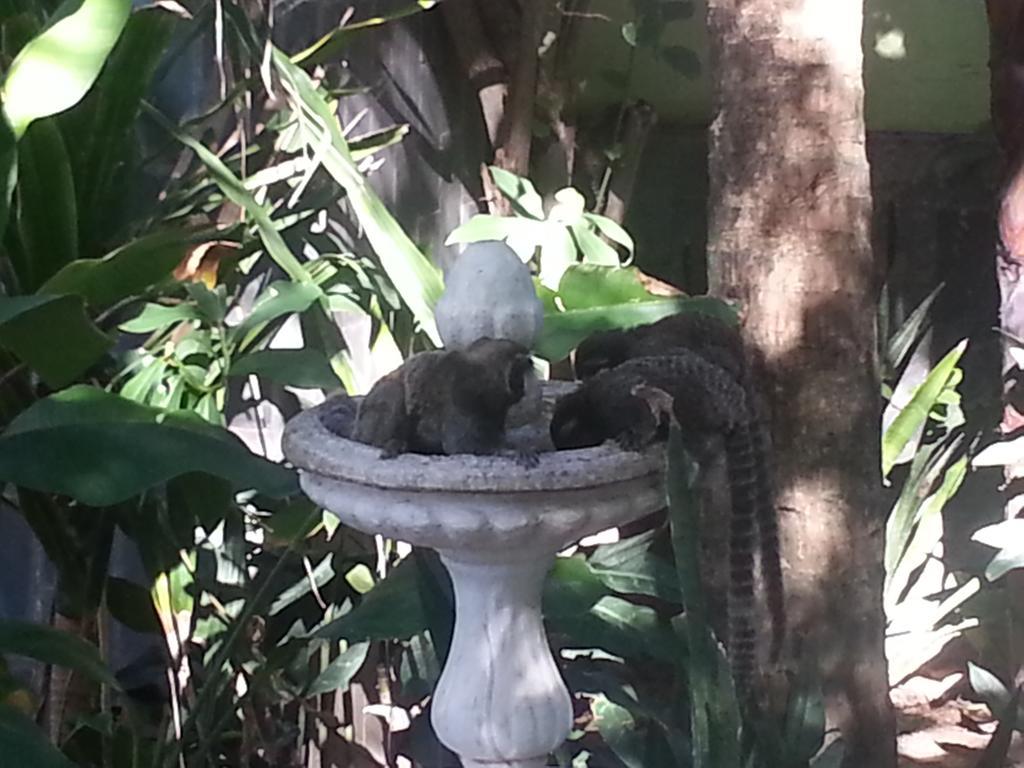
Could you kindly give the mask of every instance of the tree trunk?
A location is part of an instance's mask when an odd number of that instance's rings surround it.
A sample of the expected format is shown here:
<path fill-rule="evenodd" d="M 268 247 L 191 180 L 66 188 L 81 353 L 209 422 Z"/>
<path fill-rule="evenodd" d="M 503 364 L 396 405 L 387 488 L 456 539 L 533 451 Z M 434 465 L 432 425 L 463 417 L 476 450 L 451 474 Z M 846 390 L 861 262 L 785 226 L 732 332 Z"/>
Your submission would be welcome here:
<path fill-rule="evenodd" d="M 745 314 L 744 335 L 759 358 L 775 446 L 781 536 L 791 642 L 787 657 L 815 664 L 824 689 L 828 726 L 839 728 L 846 746 L 845 767 L 893 768 L 896 764 L 895 725 L 888 694 L 882 601 L 884 506 L 879 472 L 880 406 L 876 367 L 875 321 L 879 282 L 869 238 L 871 203 L 862 106 L 861 3 L 795 0 L 709 0 L 712 81 L 717 84 L 717 114 L 710 136 L 709 275 L 712 292 L 739 300 Z"/>

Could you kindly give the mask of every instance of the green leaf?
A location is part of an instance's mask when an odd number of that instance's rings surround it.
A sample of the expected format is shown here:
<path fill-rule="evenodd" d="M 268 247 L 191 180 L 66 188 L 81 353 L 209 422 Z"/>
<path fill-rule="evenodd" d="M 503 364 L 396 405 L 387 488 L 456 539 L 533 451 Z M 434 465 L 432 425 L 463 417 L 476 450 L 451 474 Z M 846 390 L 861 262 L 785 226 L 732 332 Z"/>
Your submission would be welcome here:
<path fill-rule="evenodd" d="M 86 93 L 96 78 L 128 19 L 132 0 L 66 0 L 54 16 L 59 19 L 21 49 L 8 71 L 0 91 L 6 115 L 19 139 L 33 120 L 62 112 L 77 103 Z"/>
<path fill-rule="evenodd" d="M 149 590 L 139 584 L 113 576 L 107 578 L 105 592 L 106 606 L 115 619 L 136 632 L 157 634 L 162 632 L 162 628 L 154 608 Z"/>
<path fill-rule="evenodd" d="M 311 593 L 314 588 L 321 589 L 336 575 L 333 566 L 333 554 L 328 554 L 308 574 L 304 572 L 300 579 L 279 594 L 272 603 L 268 611 L 268 615 L 273 616 L 279 613 L 304 596 Z M 307 522 L 311 518 L 308 508 L 305 512 Z"/>
<path fill-rule="evenodd" d="M 428 10 L 437 5 L 438 0 L 418 0 L 414 3 L 401 9 L 337 28 L 321 38 L 310 47 L 294 55 L 291 60 L 296 64 L 312 65 L 336 58 L 350 43 L 353 37 L 362 32 L 375 29 L 392 21 Z"/>
<path fill-rule="evenodd" d="M 124 218 L 121 185 L 127 178 L 120 172 L 134 160 L 137 122 L 141 101 L 147 91 L 177 23 L 176 16 L 161 8 L 141 8 L 131 15 L 99 78 L 79 105 L 60 116 L 60 126 L 68 141 L 68 148 L 74 173 L 80 225 L 80 249 L 84 255 L 91 257 L 108 245 L 111 232 Z"/>
<path fill-rule="evenodd" d="M 305 696 L 310 697 L 333 691 L 346 689 L 353 678 L 361 668 L 367 658 L 370 642 L 363 642 L 352 645 L 329 664 L 312 683 L 305 692 Z"/>
<path fill-rule="evenodd" d="M 1003 682 L 994 674 L 968 660 L 969 679 L 972 688 L 994 713 L 1005 709 L 1012 697 L 1011 692 Z"/>
<path fill-rule="evenodd" d="M 649 300 L 546 313 L 543 330 L 537 346 L 537 354 L 551 361 L 561 360 L 585 338 L 596 331 L 624 328 L 655 321 L 672 314 L 687 311 L 705 312 L 729 322 L 735 322 L 735 311 L 722 301 L 709 297 L 688 298 L 653 298 Z"/>
<path fill-rule="evenodd" d="M 648 761 L 647 754 L 646 735 L 627 708 L 613 702 L 602 693 L 590 699 L 590 706 L 594 719 L 594 724 L 604 740 L 620 760 L 629 768 L 652 768 Z"/>
<path fill-rule="evenodd" d="M 317 285 L 279 281 L 272 284 L 267 288 L 249 316 L 244 319 L 232 332 L 232 336 L 240 342 L 242 349 L 246 348 L 265 327 L 269 323 L 283 316 L 306 311 L 315 301 L 324 295 Z"/>
<path fill-rule="evenodd" d="M 147 105 L 147 112 L 182 144 L 190 148 L 207 169 L 213 181 L 229 200 L 245 210 L 254 223 L 269 256 L 292 280 L 301 283 L 312 284 L 312 279 L 307 270 L 292 253 L 271 217 L 268 207 L 257 202 L 245 186 L 220 158 L 195 139 L 181 131 L 156 110 Z"/>
<path fill-rule="evenodd" d="M 436 345 L 440 343 L 433 317 L 433 307 L 443 290 L 443 283 L 439 272 L 418 249 L 398 223 L 388 211 L 353 161 L 349 147 L 342 133 L 336 113 L 314 87 L 307 74 L 293 64 L 280 50 L 274 48 L 271 56 L 281 79 L 283 88 L 291 106 L 299 117 L 302 136 L 308 150 L 321 158 L 324 168 L 346 191 L 347 199 L 382 267 L 423 330 Z"/>
<path fill-rule="evenodd" d="M 0 704 L 0 755 L 4 755 L 6 759 L 12 759 L 17 755 L 17 763 L 11 763 L 12 767 L 16 765 L 34 768 L 75 768 L 75 764 L 71 761 L 51 743 L 42 729 L 30 718 L 10 707 Z"/>
<path fill-rule="evenodd" d="M 640 272 L 635 268 L 623 268 L 581 264 L 570 267 L 562 277 L 558 287 L 558 294 L 564 306 L 568 310 L 602 307 L 636 301 L 659 301 L 665 298 L 650 294 L 640 280 Z"/>
<path fill-rule="evenodd" d="M 995 581 L 1011 570 L 1024 567 L 1024 519 L 1015 518 L 984 527 L 975 532 L 970 538 L 1000 551 L 986 567 L 985 576 L 990 581 Z"/>
<path fill-rule="evenodd" d="M 82 674 L 97 682 L 104 683 L 115 688 L 120 687 L 113 675 L 101 659 L 98 649 L 78 636 L 40 624 L 0 619 L 0 653 L 24 656 L 49 664 L 61 666 Z"/>
<path fill-rule="evenodd" d="M 165 305 L 154 303 L 147 303 L 139 315 L 121 324 L 118 328 L 128 333 L 149 333 L 186 320 L 197 320 L 200 316 L 195 306 L 187 303 L 181 303 L 173 305 Z"/>
<path fill-rule="evenodd" d="M 408 124 L 403 124 L 385 128 L 349 139 L 349 146 L 353 160 L 357 162 L 395 144 L 400 143 L 409 132 L 410 128 Z"/>
<path fill-rule="evenodd" d="M 919 337 L 929 318 L 929 311 L 936 298 L 945 286 L 944 281 L 936 287 L 913 311 L 903 324 L 892 336 L 887 345 L 886 360 L 893 370 L 898 369 L 904 362 L 906 357 Z"/>
<path fill-rule="evenodd" d="M 208 424 L 189 412 L 166 412 L 88 386 L 75 386 L 39 401 L 17 417 L 0 437 L 0 479 L 33 489 L 67 495 L 92 506 L 106 506 L 123 501 L 165 481 L 190 472 L 204 472 L 230 481 L 237 488 L 253 488 L 270 496 L 281 497 L 297 491 L 295 473 L 251 453 L 237 437 L 222 428 Z"/>
<path fill-rule="evenodd" d="M 67 264 L 41 286 L 38 292 L 53 294 L 73 294 L 82 296 L 89 305 L 95 308 L 105 308 L 125 298 L 139 294 L 168 276 L 186 255 L 191 247 L 213 236 L 212 230 L 192 234 L 176 229 L 155 232 L 145 235 L 118 248 L 102 258 L 77 260 Z"/>
<path fill-rule="evenodd" d="M 882 477 L 888 477 L 904 447 L 924 424 L 939 397 L 951 378 L 956 367 L 967 346 L 966 338 L 950 351 L 932 370 L 916 391 L 910 401 L 895 418 L 883 436 L 882 443 Z"/>
<path fill-rule="evenodd" d="M 577 246 L 582 254 L 584 262 L 588 264 L 609 267 L 618 267 L 620 263 L 619 255 L 615 248 L 609 245 L 585 225 L 573 224 L 570 229 Z"/>
<path fill-rule="evenodd" d="M 367 594 L 359 605 L 348 613 L 318 630 L 314 637 L 330 640 L 344 639 L 352 643 L 379 640 L 404 639 L 427 630 L 427 617 L 422 604 L 418 582 L 418 569 L 412 557 L 403 560 Z"/>
<path fill-rule="evenodd" d="M 2 113 L 2 102 L 0 102 L 0 242 L 5 235 L 10 215 L 11 202 L 17 179 L 17 145 L 13 131 Z"/>
<path fill-rule="evenodd" d="M 541 221 L 545 218 L 542 198 L 533 185 L 529 180 L 497 166 L 488 166 L 489 170 L 497 188 L 513 204 L 513 208 L 521 215 Z"/>
<path fill-rule="evenodd" d="M 487 214 L 476 214 L 467 221 L 453 230 L 446 239 L 445 244 L 449 245 L 494 240 L 503 240 L 511 236 L 521 235 L 537 224 L 535 221 L 513 217 L 506 217 Z"/>
<path fill-rule="evenodd" d="M 229 374 L 233 376 L 256 375 L 279 384 L 302 388 L 337 389 L 341 383 L 324 354 L 314 349 L 268 349 L 252 353 L 234 360 Z"/>
<path fill-rule="evenodd" d="M 635 248 L 633 239 L 623 227 L 613 220 L 607 217 L 592 213 L 584 213 L 583 217 L 603 235 L 613 242 L 625 248 L 631 257 Z"/>
<path fill-rule="evenodd" d="M 64 265 L 78 257 L 78 222 L 76 198 L 70 162 L 62 135 L 53 119 L 37 121 L 20 141 L 18 149 L 18 169 L 17 225 L 24 256 L 23 264 L 15 264 L 23 293 L 31 292 Z"/>
<path fill-rule="evenodd" d="M 73 296 L 35 296 L 0 298 L 0 345 L 9 349 L 23 362 L 38 373 L 50 387 L 59 388 L 71 383 L 97 361 L 112 346 L 112 340 L 98 329 L 87 316 L 81 299 Z"/>

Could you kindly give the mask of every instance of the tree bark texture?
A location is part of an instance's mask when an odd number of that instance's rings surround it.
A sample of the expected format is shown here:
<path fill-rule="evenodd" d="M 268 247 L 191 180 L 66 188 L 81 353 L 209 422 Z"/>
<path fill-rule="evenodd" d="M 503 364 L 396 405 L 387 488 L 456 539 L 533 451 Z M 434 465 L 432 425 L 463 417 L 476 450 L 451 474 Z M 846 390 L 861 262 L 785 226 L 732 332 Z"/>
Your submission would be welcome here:
<path fill-rule="evenodd" d="M 775 446 L 780 524 L 790 635 L 788 657 L 815 664 L 824 689 L 829 725 L 839 727 L 846 746 L 845 767 L 891 768 L 896 765 L 895 723 L 888 695 L 882 606 L 884 505 L 879 471 L 880 405 L 876 368 L 876 311 L 880 281 L 870 242 L 871 199 L 864 133 L 860 2 L 828 0 L 709 0 L 712 80 L 716 83 L 717 115 L 710 130 L 709 279 L 713 293 L 739 300 L 744 312 L 744 335 L 759 358 Z"/>

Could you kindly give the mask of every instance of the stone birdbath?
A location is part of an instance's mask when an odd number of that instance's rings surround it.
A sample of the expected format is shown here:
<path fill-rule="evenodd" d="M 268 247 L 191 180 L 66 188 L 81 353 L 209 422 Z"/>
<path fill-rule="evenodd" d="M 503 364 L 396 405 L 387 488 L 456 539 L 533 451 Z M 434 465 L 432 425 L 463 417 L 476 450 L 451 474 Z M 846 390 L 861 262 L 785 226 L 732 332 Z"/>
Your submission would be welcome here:
<path fill-rule="evenodd" d="M 548 434 L 551 407 L 556 396 L 572 388 L 572 384 L 545 382 L 533 391 L 537 401 L 524 409 L 525 421 L 509 433 L 514 447 L 540 450 L 538 466 L 526 467 L 507 456 L 431 456 L 406 454 L 390 459 L 379 459 L 379 449 L 346 439 L 354 423 L 358 399 L 339 396 L 290 420 L 284 435 L 284 454 L 299 469 L 302 489 L 311 499 L 354 528 L 437 550 L 452 579 L 455 597 L 455 625 L 449 655 L 432 698 L 432 724 L 441 742 L 458 754 L 465 768 L 539 768 L 570 733 L 573 717 L 571 700 L 546 640 L 540 609 L 542 583 L 558 551 L 583 537 L 635 519 L 664 506 L 663 453 L 658 447 L 643 453 L 626 453 L 613 444 L 571 451 L 553 451 Z M 439 316 L 445 340 L 459 337 L 464 343 L 480 336 L 515 336 L 489 326 L 474 334 L 462 322 L 449 320 L 447 333 Z M 488 269 L 526 272 L 521 262 L 489 245 Z M 469 248 L 448 275 L 448 296 L 457 289 L 459 264 L 476 264 L 481 251 Z M 518 314 L 505 312 L 505 324 L 515 329 L 530 328 L 523 314 L 537 311 L 529 304 Z M 498 274 L 501 295 L 510 296 L 508 275 Z M 506 300 L 491 295 L 492 308 Z M 484 293 L 476 280 L 474 296 Z M 480 325 L 480 315 L 467 321 Z"/>

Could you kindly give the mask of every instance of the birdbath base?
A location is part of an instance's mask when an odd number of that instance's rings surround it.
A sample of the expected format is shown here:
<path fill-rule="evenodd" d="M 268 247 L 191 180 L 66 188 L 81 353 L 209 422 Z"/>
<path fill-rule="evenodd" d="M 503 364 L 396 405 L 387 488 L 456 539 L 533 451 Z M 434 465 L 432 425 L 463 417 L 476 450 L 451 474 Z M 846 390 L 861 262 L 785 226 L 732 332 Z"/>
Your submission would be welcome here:
<path fill-rule="evenodd" d="M 543 766 L 549 753 L 560 745 L 571 728 L 573 716 L 571 701 L 551 653 L 541 618 L 540 604 L 543 579 L 553 563 L 554 553 L 517 550 L 509 561 L 492 553 L 487 559 L 468 558 L 463 554 L 443 552 L 441 557 L 452 578 L 455 596 L 455 625 L 449 657 L 436 688 L 431 719 L 439 739 L 462 757 L 464 766 Z"/>
<path fill-rule="evenodd" d="M 355 413 L 355 400 L 338 398 L 291 419 L 285 433 L 284 454 L 299 468 L 302 488 L 312 500 L 337 514 L 349 526 L 438 550 L 452 579 L 455 596 L 455 626 L 448 658 L 431 701 L 431 720 L 440 741 L 459 755 L 465 768 L 542 768 L 548 755 L 569 736 L 573 718 L 572 702 L 546 640 L 541 613 L 541 590 L 558 550 L 582 537 L 651 513 L 664 506 L 663 453 L 657 446 L 640 453 L 622 451 L 615 445 L 555 452 L 541 443 L 539 465 L 528 468 L 502 456 L 435 456 L 405 455 L 382 461 L 379 450 L 347 439 Z M 551 401 L 566 387 L 544 383 L 545 412 L 534 427 L 535 436 L 546 440 Z"/>

